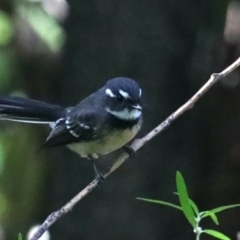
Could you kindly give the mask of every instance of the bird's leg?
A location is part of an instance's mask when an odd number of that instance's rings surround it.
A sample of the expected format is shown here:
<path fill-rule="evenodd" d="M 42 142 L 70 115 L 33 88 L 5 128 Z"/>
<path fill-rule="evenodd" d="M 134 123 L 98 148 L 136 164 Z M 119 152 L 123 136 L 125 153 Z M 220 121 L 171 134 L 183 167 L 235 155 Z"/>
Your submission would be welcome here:
<path fill-rule="evenodd" d="M 136 156 L 136 152 L 130 147 L 126 145 L 122 147 L 123 150 L 127 153 L 128 153 L 131 158 L 135 158 Z"/>
<path fill-rule="evenodd" d="M 89 157 L 90 160 L 93 166 L 95 175 L 95 179 L 97 180 L 98 184 L 99 184 L 103 183 L 105 179 L 103 175 L 99 172 L 94 161 L 93 157 Z"/>

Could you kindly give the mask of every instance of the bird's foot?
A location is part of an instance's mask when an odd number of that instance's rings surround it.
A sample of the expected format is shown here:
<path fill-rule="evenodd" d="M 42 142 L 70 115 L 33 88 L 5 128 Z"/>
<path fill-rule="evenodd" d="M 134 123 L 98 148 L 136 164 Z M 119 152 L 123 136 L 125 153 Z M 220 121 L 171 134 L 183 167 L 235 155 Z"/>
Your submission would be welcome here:
<path fill-rule="evenodd" d="M 103 184 L 104 180 L 105 182 L 105 177 L 101 174 L 98 172 L 96 173 L 95 171 L 95 178 L 98 184 L 99 185 Z"/>
<path fill-rule="evenodd" d="M 95 175 L 95 178 L 99 185 L 101 185 L 105 180 L 104 176 L 99 172 L 92 157 L 90 159 L 92 163 Z"/>
<path fill-rule="evenodd" d="M 135 158 L 136 157 L 136 153 L 134 149 L 126 145 L 122 147 L 123 150 L 127 153 L 128 153 L 131 158 Z"/>

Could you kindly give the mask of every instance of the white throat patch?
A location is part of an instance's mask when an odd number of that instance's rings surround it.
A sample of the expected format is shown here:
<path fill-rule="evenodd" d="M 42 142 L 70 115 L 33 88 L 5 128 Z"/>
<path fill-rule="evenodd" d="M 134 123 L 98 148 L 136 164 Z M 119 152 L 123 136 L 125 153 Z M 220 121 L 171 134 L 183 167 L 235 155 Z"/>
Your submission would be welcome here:
<path fill-rule="evenodd" d="M 108 108 L 106 108 L 107 112 L 108 112 L 118 118 L 122 120 L 134 120 L 138 119 L 141 115 L 141 110 L 137 109 L 133 109 L 131 110 L 125 109 L 121 111 L 113 111 Z"/>

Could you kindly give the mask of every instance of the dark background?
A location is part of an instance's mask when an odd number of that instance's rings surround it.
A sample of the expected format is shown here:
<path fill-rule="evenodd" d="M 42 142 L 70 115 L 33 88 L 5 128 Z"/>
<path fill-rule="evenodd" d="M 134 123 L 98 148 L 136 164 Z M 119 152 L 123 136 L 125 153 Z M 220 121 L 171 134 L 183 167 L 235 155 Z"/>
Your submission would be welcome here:
<path fill-rule="evenodd" d="M 157 125 L 192 96 L 207 80 L 211 73 L 221 71 L 239 56 L 240 28 L 240 6 L 238 2 L 214 0 L 203 1 L 189 0 L 151 0 L 147 1 L 119 0 L 91 0 L 85 1 L 71 0 L 67 2 L 54 0 L 29 1 L 25 0 L 0 0 L 0 93 L 4 95 L 20 95 L 50 102 L 64 106 L 73 105 L 104 84 L 108 79 L 118 76 L 130 77 L 138 81 L 143 90 L 143 97 L 145 104 L 143 129 L 139 135 L 141 137 Z M 175 190 L 175 175 L 177 170 L 181 172 L 186 180 L 191 198 L 197 202 L 201 211 L 228 204 L 240 203 L 240 83 L 238 69 L 210 90 L 196 105 L 193 109 L 182 116 L 167 129 L 137 152 L 137 158 L 129 160 L 108 179 L 101 188 L 97 188 L 82 201 L 69 213 L 50 228 L 51 239 L 66 240 L 103 240 L 108 239 L 147 240 L 166 239 L 171 240 L 195 238 L 192 230 L 180 212 L 164 207 L 138 201 L 135 197 L 144 197 L 169 201 L 177 203 L 177 197 L 172 194 Z M 1 122 L 0 129 L 0 217 L 1 239 L 17 239 L 17 234 L 21 232 L 25 235 L 30 227 L 43 221 L 48 214 L 61 207 L 93 179 L 93 172 L 90 164 L 65 148 L 61 148 L 44 151 L 38 151 L 49 131 L 48 127 Z M 219 214 L 220 226 L 215 226 L 209 221 L 203 222 L 203 227 L 216 229 L 235 239 L 240 227 L 240 210 L 236 209 Z M 108 167 L 115 154 L 101 158 L 99 163 L 104 170 Z M 203 235 L 200 239 L 212 239 Z"/>

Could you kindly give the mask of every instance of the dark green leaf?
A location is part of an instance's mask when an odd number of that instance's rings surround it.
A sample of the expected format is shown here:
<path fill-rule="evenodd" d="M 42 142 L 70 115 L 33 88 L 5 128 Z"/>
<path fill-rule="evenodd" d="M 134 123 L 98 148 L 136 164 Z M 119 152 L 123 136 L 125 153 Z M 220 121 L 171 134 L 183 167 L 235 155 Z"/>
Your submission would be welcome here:
<path fill-rule="evenodd" d="M 229 209 L 233 208 L 240 207 L 240 204 L 232 204 L 234 205 L 229 205 L 220 207 L 207 211 L 206 210 L 202 216 L 202 218 L 206 217 L 213 213 L 215 214 L 216 213 Z"/>
<path fill-rule="evenodd" d="M 183 178 L 180 172 L 177 172 L 176 177 L 176 183 L 179 196 L 180 203 L 185 216 L 191 225 L 194 227 L 196 226 L 196 222 L 193 210 L 189 200 L 187 189 Z"/>
<path fill-rule="evenodd" d="M 168 206 L 179 210 L 183 210 L 182 209 L 180 206 L 167 202 L 159 200 L 155 200 L 143 198 L 136 198 L 139 200 L 145 201 L 147 202 L 159 204 Z"/>
<path fill-rule="evenodd" d="M 215 237 L 216 238 L 224 240 L 232 240 L 230 238 L 220 232 L 213 230 L 211 230 L 207 229 L 209 230 L 204 230 L 203 232 L 210 235 Z"/>

